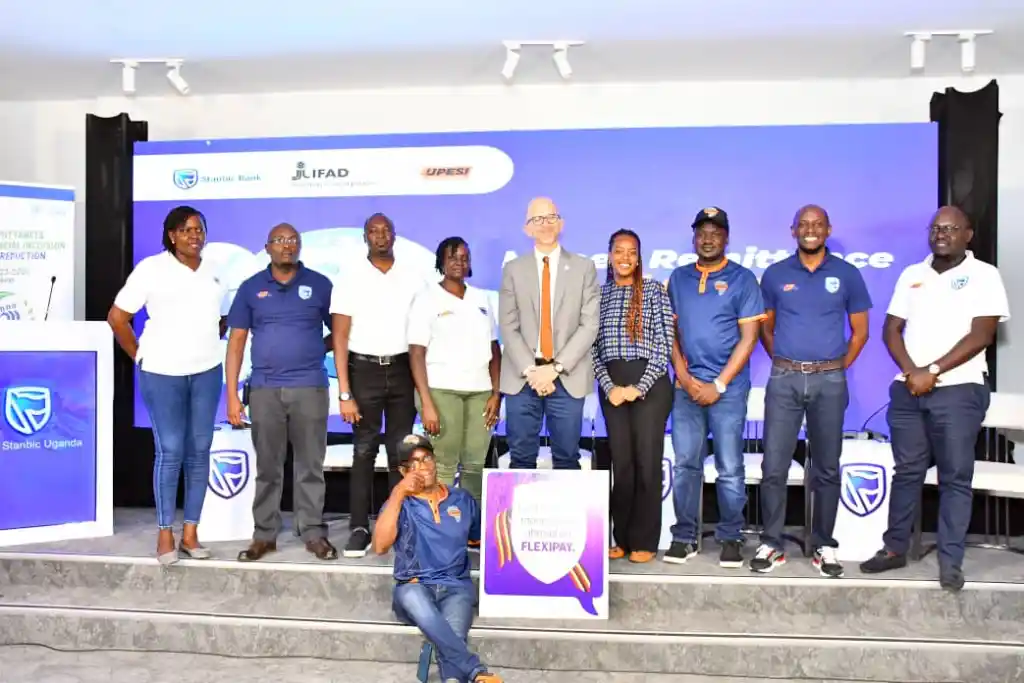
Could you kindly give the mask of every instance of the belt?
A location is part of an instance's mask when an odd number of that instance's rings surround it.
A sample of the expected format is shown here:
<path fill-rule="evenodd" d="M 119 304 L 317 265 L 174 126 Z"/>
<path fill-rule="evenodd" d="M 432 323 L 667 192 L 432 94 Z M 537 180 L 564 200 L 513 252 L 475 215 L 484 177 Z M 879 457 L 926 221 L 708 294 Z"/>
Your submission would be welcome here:
<path fill-rule="evenodd" d="M 383 366 L 388 366 L 394 363 L 402 362 L 407 360 L 408 353 L 403 353 L 392 355 L 381 356 L 356 353 L 350 352 L 349 356 L 350 360 L 357 360 Z"/>
<path fill-rule="evenodd" d="M 534 365 L 539 367 L 540 366 L 551 365 L 555 363 L 555 359 L 546 359 L 537 357 L 535 360 Z"/>
<path fill-rule="evenodd" d="M 839 370 L 844 368 L 844 360 L 840 359 L 836 360 L 814 361 L 796 361 L 776 356 L 773 360 L 773 365 L 781 369 L 799 372 L 806 374 L 814 374 L 824 372 Z"/>

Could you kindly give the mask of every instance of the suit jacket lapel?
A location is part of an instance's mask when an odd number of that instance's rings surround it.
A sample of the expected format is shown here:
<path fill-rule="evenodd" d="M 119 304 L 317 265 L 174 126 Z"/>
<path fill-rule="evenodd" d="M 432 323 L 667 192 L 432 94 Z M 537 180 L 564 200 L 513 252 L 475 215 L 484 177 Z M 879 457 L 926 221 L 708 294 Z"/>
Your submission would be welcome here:
<path fill-rule="evenodd" d="M 536 257 L 531 250 L 528 258 L 524 260 L 523 276 L 525 279 L 528 293 L 533 306 L 535 317 L 539 325 L 540 315 L 540 299 L 541 291 L 539 273 Z"/>
<path fill-rule="evenodd" d="M 558 267 L 558 272 L 555 276 L 555 286 L 554 301 L 552 309 L 552 325 L 557 314 L 564 296 L 567 276 L 571 273 L 571 269 L 573 256 L 571 255 L 562 246 Z"/>

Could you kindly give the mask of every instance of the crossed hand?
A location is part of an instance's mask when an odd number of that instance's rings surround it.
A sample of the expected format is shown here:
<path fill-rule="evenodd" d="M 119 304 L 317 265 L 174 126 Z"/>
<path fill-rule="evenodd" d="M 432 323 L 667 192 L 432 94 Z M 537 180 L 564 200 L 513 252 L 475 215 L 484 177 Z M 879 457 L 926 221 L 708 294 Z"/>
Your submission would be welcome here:
<path fill-rule="evenodd" d="M 547 396 L 553 393 L 555 389 L 555 384 L 558 374 L 552 364 L 535 366 L 526 371 L 526 377 L 529 385 L 539 396 Z"/>

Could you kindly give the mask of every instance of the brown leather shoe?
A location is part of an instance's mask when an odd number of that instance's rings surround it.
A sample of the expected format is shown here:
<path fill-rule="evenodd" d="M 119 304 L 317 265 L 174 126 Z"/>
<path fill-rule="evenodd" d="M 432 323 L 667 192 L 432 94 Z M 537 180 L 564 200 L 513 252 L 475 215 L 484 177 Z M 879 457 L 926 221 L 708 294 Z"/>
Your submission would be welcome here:
<path fill-rule="evenodd" d="M 241 562 L 248 562 L 260 560 L 264 556 L 277 550 L 276 542 L 271 541 L 253 540 L 248 548 L 239 553 L 237 559 Z"/>
<path fill-rule="evenodd" d="M 338 550 L 325 538 L 321 537 L 306 542 L 305 546 L 307 550 L 321 560 L 334 560 L 338 559 Z"/>
<path fill-rule="evenodd" d="M 612 560 L 623 559 L 626 555 L 625 550 L 618 546 L 614 546 L 609 549 L 609 559 Z"/>
<path fill-rule="evenodd" d="M 648 551 L 632 551 L 629 556 L 629 561 L 633 563 L 638 563 L 638 564 L 650 562 L 655 558 L 656 554 Z"/>

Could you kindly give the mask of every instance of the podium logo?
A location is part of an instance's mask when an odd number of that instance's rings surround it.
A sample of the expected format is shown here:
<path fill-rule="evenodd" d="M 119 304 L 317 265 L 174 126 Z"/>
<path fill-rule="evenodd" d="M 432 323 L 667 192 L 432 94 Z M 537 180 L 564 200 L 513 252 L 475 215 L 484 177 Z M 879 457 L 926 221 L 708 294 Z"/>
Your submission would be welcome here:
<path fill-rule="evenodd" d="M 230 499 L 238 495 L 245 487 L 248 482 L 250 474 L 248 453 L 241 450 L 221 450 L 211 452 L 211 461 L 208 487 L 215 494 L 224 499 Z"/>
<path fill-rule="evenodd" d="M 884 502 L 887 494 L 887 486 L 886 471 L 881 465 L 870 463 L 851 463 L 840 466 L 840 496 L 842 504 L 852 513 L 860 517 L 866 517 L 879 509 Z"/>
<path fill-rule="evenodd" d="M 52 413 L 52 399 L 50 389 L 43 387 L 20 386 L 8 388 L 5 393 L 4 406 L 4 417 L 7 424 L 16 432 L 25 436 L 33 436 L 43 429 L 51 419 Z"/>
<path fill-rule="evenodd" d="M 198 184 L 199 176 L 197 169 L 180 169 L 173 172 L 173 181 L 175 186 L 182 190 L 187 190 L 192 188 Z"/>

